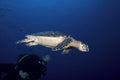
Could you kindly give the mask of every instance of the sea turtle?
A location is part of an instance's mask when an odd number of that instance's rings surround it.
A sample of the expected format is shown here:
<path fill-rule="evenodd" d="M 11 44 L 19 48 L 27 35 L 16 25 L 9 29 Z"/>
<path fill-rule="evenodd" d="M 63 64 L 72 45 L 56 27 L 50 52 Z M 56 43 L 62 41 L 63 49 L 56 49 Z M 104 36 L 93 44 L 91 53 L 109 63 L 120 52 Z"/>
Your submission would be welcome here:
<path fill-rule="evenodd" d="M 69 53 L 72 48 L 74 47 L 83 52 L 88 52 L 89 50 L 88 45 L 85 44 L 80 41 L 76 40 L 72 37 L 69 35 L 61 33 L 61 32 L 48 31 L 46 32 L 41 32 L 28 35 L 26 35 L 26 39 L 21 40 L 17 41 L 17 44 L 21 43 L 25 43 L 27 47 L 28 46 L 31 46 L 42 45 L 46 47 L 52 48 L 53 51 L 63 50 L 63 52 L 61 53 L 65 54 Z"/>

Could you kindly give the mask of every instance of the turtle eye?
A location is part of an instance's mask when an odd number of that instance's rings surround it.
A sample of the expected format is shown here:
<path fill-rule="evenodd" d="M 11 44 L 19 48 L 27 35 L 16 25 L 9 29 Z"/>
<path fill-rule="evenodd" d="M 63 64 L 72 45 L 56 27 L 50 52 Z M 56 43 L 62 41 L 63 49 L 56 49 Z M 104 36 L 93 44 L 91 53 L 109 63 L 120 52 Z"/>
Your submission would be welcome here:
<path fill-rule="evenodd" d="M 82 47 L 83 50 L 86 50 L 87 49 L 87 45 L 83 44 Z"/>
<path fill-rule="evenodd" d="M 85 44 L 82 45 L 82 46 L 83 51 L 84 50 L 86 49 Z"/>
<path fill-rule="evenodd" d="M 83 43 L 82 48 L 83 50 L 88 52 L 89 50 L 88 46 L 84 44 Z"/>

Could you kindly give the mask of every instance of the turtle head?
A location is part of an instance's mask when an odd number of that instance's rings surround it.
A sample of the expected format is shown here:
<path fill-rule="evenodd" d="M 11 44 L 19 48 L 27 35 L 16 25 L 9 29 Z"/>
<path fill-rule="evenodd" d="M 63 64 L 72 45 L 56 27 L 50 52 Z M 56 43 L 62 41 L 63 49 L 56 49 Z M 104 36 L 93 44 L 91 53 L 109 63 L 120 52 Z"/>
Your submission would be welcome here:
<path fill-rule="evenodd" d="M 80 51 L 85 52 L 89 52 L 89 48 L 88 45 L 84 44 L 85 43 L 80 43 L 79 47 L 78 48 Z"/>

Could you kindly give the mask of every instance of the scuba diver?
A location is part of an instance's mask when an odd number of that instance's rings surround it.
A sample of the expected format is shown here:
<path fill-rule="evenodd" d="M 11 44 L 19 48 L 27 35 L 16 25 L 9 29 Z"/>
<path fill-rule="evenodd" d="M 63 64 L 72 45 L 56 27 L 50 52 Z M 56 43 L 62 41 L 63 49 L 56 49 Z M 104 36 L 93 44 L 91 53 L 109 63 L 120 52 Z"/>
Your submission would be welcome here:
<path fill-rule="evenodd" d="M 50 56 L 48 55 L 44 56 L 46 57 L 41 58 L 34 54 L 23 54 L 19 56 L 17 60 L 17 64 L 0 64 L 0 73 L 1 71 L 0 76 L 0 80 L 36 80 L 40 79 L 41 76 L 45 76 L 46 72 L 45 74 L 46 70 L 46 65 L 49 61 L 50 60 Z"/>

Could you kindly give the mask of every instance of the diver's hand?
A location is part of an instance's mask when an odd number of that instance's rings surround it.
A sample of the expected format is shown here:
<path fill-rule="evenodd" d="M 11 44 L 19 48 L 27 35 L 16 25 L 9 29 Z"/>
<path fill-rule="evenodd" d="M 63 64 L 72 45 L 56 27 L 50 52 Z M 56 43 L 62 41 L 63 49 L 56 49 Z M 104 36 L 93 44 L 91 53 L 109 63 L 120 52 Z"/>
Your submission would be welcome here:
<path fill-rule="evenodd" d="M 50 60 L 50 55 L 48 54 L 43 57 L 42 58 L 46 65 Z"/>
<path fill-rule="evenodd" d="M 23 71 L 24 70 L 20 70 L 19 72 L 19 76 L 23 79 L 27 79 L 26 80 L 29 78 L 29 74 L 28 73 Z"/>

